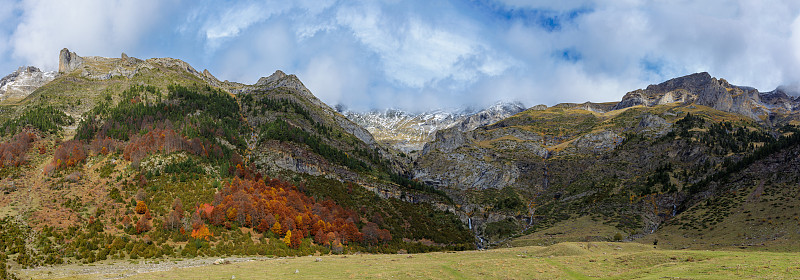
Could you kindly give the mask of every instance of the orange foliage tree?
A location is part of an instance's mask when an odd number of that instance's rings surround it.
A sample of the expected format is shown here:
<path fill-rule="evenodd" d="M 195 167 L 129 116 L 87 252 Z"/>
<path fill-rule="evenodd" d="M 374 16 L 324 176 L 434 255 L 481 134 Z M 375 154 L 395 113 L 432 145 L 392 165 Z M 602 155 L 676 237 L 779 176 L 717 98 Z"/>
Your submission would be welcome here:
<path fill-rule="evenodd" d="M 146 204 L 144 203 L 146 202 L 139 200 L 141 201 L 138 201 L 136 206 L 135 208 L 135 212 L 138 214 L 144 214 L 146 213 L 148 209 Z"/>
<path fill-rule="evenodd" d="M 191 237 L 197 239 L 202 239 L 209 240 L 209 237 L 213 236 L 213 235 L 205 224 L 201 224 L 199 228 L 193 230 L 191 234 Z"/>

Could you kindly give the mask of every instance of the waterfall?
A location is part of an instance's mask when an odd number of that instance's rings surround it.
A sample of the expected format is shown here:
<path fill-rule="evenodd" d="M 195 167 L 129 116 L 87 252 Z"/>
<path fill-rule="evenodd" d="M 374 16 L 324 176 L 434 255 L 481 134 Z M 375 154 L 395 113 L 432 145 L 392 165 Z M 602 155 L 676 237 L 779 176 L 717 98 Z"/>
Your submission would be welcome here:
<path fill-rule="evenodd" d="M 471 231 L 473 229 L 472 227 L 471 218 L 472 217 L 468 217 L 468 227 Z"/>
<path fill-rule="evenodd" d="M 673 204 L 672 216 L 674 217 L 676 214 L 676 206 L 677 205 Z"/>
<path fill-rule="evenodd" d="M 549 176 L 548 171 L 547 160 L 550 156 L 550 152 L 548 151 L 547 151 L 543 159 L 543 166 L 544 170 L 543 175 L 543 190 L 547 190 L 549 186 Z"/>

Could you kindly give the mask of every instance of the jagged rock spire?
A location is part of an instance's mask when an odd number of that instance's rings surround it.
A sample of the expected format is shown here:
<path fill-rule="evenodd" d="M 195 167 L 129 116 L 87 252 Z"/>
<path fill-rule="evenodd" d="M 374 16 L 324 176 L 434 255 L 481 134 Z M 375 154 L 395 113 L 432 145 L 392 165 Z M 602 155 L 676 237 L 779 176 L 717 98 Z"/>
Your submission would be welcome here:
<path fill-rule="evenodd" d="M 67 48 L 63 48 L 60 52 L 59 57 L 59 73 L 67 73 L 72 71 L 80 67 L 83 63 L 83 59 L 74 52 L 70 52 Z"/>

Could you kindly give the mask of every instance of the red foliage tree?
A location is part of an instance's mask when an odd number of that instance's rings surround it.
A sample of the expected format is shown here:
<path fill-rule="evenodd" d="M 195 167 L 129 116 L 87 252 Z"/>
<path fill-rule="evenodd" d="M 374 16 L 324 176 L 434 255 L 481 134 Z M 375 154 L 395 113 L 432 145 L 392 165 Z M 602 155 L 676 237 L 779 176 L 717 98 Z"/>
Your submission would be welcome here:
<path fill-rule="evenodd" d="M 89 145 L 89 150 L 94 154 L 101 154 L 106 155 L 110 153 L 116 152 L 122 148 L 122 144 L 120 141 L 113 139 L 109 137 L 99 138 L 93 138 Z"/>
<path fill-rule="evenodd" d="M 131 216 L 125 215 L 122 220 L 121 222 L 122 224 L 126 229 L 130 227 L 132 222 L 132 221 L 130 217 Z"/>
<path fill-rule="evenodd" d="M 22 131 L 11 138 L 9 142 L 4 142 L 0 143 L 0 168 L 11 166 L 19 166 L 26 163 L 27 161 L 26 153 L 31 146 L 31 143 L 35 141 L 36 135 L 30 132 Z"/>
<path fill-rule="evenodd" d="M 62 169 L 77 165 L 85 160 L 86 156 L 86 148 L 83 142 L 76 140 L 70 140 L 60 144 L 56 149 L 54 153 L 54 157 L 52 162 L 56 169 Z"/>
<path fill-rule="evenodd" d="M 149 154 L 158 152 L 165 153 L 170 153 L 178 151 L 187 151 L 190 145 L 188 141 L 173 130 L 156 128 L 143 135 L 134 137 L 126 146 L 123 151 L 123 157 L 135 163 L 138 162 Z"/>
<path fill-rule="evenodd" d="M 315 243 L 320 245 L 324 245 L 328 244 L 329 240 L 328 241 L 327 234 L 321 229 L 319 229 L 315 232 L 314 237 L 314 241 Z"/>
<path fill-rule="evenodd" d="M 151 227 L 150 222 L 146 219 L 142 218 L 137 221 L 135 229 L 136 229 L 137 233 L 140 233 L 148 231 L 152 228 Z"/>
<path fill-rule="evenodd" d="M 304 233 L 300 231 L 294 231 L 290 238 L 290 247 L 294 248 L 298 248 L 301 243 L 304 236 Z"/>

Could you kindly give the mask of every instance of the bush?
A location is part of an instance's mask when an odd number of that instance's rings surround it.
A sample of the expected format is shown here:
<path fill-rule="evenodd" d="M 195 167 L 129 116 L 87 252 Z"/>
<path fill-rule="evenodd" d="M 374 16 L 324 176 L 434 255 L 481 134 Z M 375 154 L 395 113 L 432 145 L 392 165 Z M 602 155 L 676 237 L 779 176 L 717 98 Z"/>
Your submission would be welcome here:
<path fill-rule="evenodd" d="M 137 214 L 144 214 L 146 213 L 148 209 L 147 206 L 144 201 L 139 200 L 136 205 L 135 210 Z"/>

